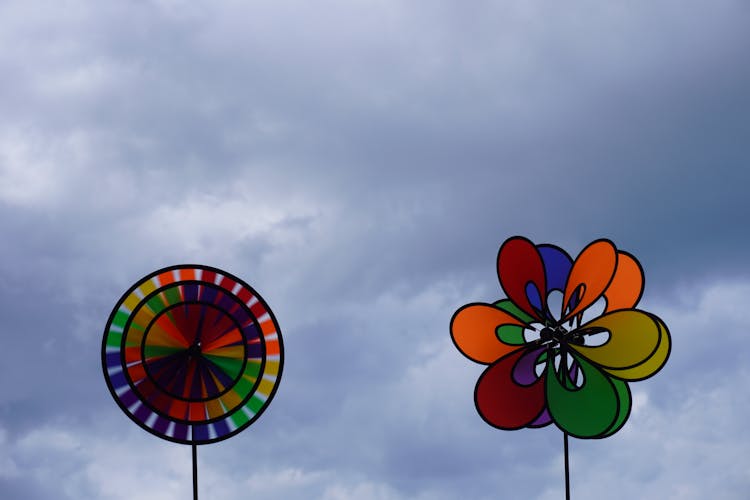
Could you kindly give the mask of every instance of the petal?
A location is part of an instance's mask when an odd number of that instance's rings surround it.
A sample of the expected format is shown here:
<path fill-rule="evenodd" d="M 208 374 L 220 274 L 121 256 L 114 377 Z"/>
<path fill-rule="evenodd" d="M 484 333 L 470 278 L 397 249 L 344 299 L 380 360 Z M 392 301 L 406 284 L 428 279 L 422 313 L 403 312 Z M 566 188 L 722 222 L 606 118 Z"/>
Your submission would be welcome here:
<path fill-rule="evenodd" d="M 512 315 L 494 306 L 487 304 L 474 303 L 465 306 L 456 311 L 451 321 L 451 335 L 455 345 L 465 356 L 480 363 L 489 364 L 494 362 L 503 356 L 515 350 L 520 349 L 518 345 L 508 344 L 500 340 L 497 334 L 497 328 L 506 325 L 523 325 L 523 322 Z"/>
<path fill-rule="evenodd" d="M 604 294 L 607 304 L 604 313 L 620 309 L 626 309 L 633 308 L 639 301 L 643 291 L 644 277 L 643 271 L 637 259 L 626 252 L 618 251 L 617 265 L 613 278 Z"/>
<path fill-rule="evenodd" d="M 571 344 L 570 347 L 616 377 L 631 380 L 649 377 L 662 367 L 669 353 L 670 343 L 667 328 L 659 318 L 639 310 L 621 310 L 606 314 L 581 326 L 581 330 L 592 329 L 599 330 L 603 329 L 609 332 L 609 338 L 604 344 L 592 347 Z"/>
<path fill-rule="evenodd" d="M 480 415 L 487 423 L 495 427 L 507 430 L 514 430 L 534 424 L 538 426 L 545 410 L 544 381 L 545 377 L 538 378 L 527 373 L 529 366 L 533 373 L 534 361 L 545 348 L 530 350 L 520 350 L 499 360 L 484 371 L 477 383 L 475 391 L 475 404 Z M 529 381 L 532 377 L 534 381 L 527 385 L 520 383 L 517 379 Z"/>
<path fill-rule="evenodd" d="M 563 250 L 557 246 L 546 244 L 542 244 L 537 247 L 544 264 L 546 283 L 546 294 L 548 295 L 551 291 L 556 290 L 564 292 L 567 279 L 573 264 L 572 258 Z"/>
<path fill-rule="evenodd" d="M 527 427 L 539 428 L 548 425 L 552 422 L 552 418 L 547 408 L 546 407 L 539 417 L 534 421 L 530 423 Z"/>
<path fill-rule="evenodd" d="M 497 335 L 502 342 L 514 345 L 521 345 L 526 343 L 524 336 L 524 327 L 516 325 L 504 325 L 497 328 Z M 531 323 L 534 319 L 522 311 L 508 299 L 504 299 L 494 304 L 494 306 L 510 314 L 525 323 Z"/>
<path fill-rule="evenodd" d="M 582 372 L 583 382 L 580 387 L 572 387 L 561 380 L 561 375 L 555 372 L 552 357 L 548 360 L 546 383 L 546 392 L 547 402 L 551 416 L 560 429 L 574 437 L 583 438 L 601 438 L 612 434 L 622 427 L 629 414 L 631 402 L 629 388 L 625 382 L 611 378 L 595 366 L 574 354 L 574 357 Z"/>
<path fill-rule="evenodd" d="M 505 241 L 499 251 L 497 261 L 498 275 L 500 283 L 508 298 L 526 313 L 537 319 L 541 320 L 543 316 L 541 312 L 546 309 L 546 289 L 544 264 L 537 248 L 531 241 L 522 237 L 514 237 Z M 533 305 L 528 293 L 528 287 L 532 287 L 532 295 L 535 305 Z"/>
<path fill-rule="evenodd" d="M 568 320 L 595 302 L 606 290 L 614 275 L 617 262 L 617 252 L 615 247 L 609 240 L 597 240 L 588 245 L 579 255 L 573 264 L 566 286 L 563 301 L 563 307 L 570 309 L 562 320 Z"/>
<path fill-rule="evenodd" d="M 620 430 L 627 420 L 630 414 L 632 402 L 631 396 L 628 384 L 624 381 L 616 379 L 610 379 L 610 381 L 617 391 L 617 396 L 619 401 L 617 418 L 607 431 L 597 438 L 604 438 L 610 436 Z"/>
<path fill-rule="evenodd" d="M 623 369 L 617 369 L 603 368 L 613 376 L 622 379 L 635 381 L 649 378 L 660 370 L 666 362 L 669 356 L 671 349 L 671 342 L 669 332 L 665 324 L 656 316 L 650 315 L 657 325 L 659 329 L 660 336 L 658 345 L 652 355 L 641 363 L 632 367 Z"/>

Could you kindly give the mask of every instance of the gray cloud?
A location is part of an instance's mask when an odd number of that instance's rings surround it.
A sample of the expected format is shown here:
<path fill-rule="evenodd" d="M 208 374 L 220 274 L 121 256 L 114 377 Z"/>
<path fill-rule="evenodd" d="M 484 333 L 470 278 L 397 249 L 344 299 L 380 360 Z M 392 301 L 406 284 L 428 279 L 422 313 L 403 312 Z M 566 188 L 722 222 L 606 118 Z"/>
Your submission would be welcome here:
<path fill-rule="evenodd" d="M 733 499 L 747 489 L 741 421 L 747 409 L 730 388 L 745 378 L 742 309 L 748 285 L 746 214 L 748 89 L 746 7 L 739 2 L 690 3 L 638 2 L 625 7 L 586 2 L 557 6 L 524 2 L 434 3 L 428 8 L 389 2 L 248 3 L 224 2 L 204 6 L 178 1 L 107 3 L 78 2 L 41 8 L 8 1 L 0 9 L 0 230 L 0 337 L 5 355 L 0 370 L 0 491 L 8 498 L 185 498 L 189 487 L 189 449 L 157 440 L 131 424 L 107 395 L 99 364 L 101 333 L 111 308 L 127 286 L 158 267 L 186 261 L 218 266 L 244 278 L 264 295 L 280 320 L 287 348 L 287 366 L 277 397 L 263 418 L 233 440 L 201 448 L 202 485 L 217 498 L 244 498 L 250 489 L 260 498 L 452 499 L 515 496 L 558 499 L 561 493 L 561 436 L 554 429 L 505 433 L 486 427 L 473 409 L 472 390 L 482 368 L 465 360 L 449 342 L 450 315 L 464 303 L 501 297 L 493 266 L 499 243 L 515 233 L 559 244 L 574 254 L 589 241 L 605 235 L 640 258 L 648 275 L 643 307 L 663 316 L 674 332 L 673 359 L 654 380 L 633 385 L 637 408 L 623 432 L 600 442 L 572 442 L 576 498 L 594 498 L 602 494 L 701 499 L 709 492 Z"/>

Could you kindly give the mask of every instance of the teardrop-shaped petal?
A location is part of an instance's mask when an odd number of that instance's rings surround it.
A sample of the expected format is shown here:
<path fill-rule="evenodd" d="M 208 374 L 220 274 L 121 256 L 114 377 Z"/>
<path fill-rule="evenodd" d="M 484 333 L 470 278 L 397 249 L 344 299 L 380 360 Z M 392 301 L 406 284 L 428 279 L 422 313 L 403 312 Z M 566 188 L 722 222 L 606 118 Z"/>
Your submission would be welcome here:
<path fill-rule="evenodd" d="M 632 403 L 631 396 L 628 384 L 625 381 L 611 378 L 610 381 L 617 392 L 618 402 L 619 400 L 618 410 L 618 414 L 614 422 L 609 429 L 596 438 L 603 438 L 608 437 L 620 430 L 629 417 Z"/>
<path fill-rule="evenodd" d="M 534 428 L 540 428 L 548 425 L 552 422 L 552 418 L 547 407 L 544 410 L 537 419 L 527 425 L 527 427 Z"/>
<path fill-rule="evenodd" d="M 634 307 L 639 301 L 643 291 L 644 277 L 643 271 L 637 259 L 627 252 L 618 251 L 617 266 L 613 278 L 604 294 L 607 304 L 604 311 L 605 313 L 621 309 L 629 309 Z"/>
<path fill-rule="evenodd" d="M 501 341 L 497 334 L 497 329 L 504 325 L 523 325 L 523 322 L 507 312 L 489 304 L 474 303 L 462 307 L 453 316 L 450 327 L 452 338 L 456 346 L 465 356 L 479 363 L 490 364 L 507 354 L 515 350 L 520 349 L 519 345 L 508 344 Z"/>
<path fill-rule="evenodd" d="M 497 261 L 498 275 L 500 283 L 508 298 L 527 314 L 539 320 L 543 318 L 542 311 L 546 310 L 546 292 L 545 271 L 542 259 L 535 245 L 527 239 L 522 237 L 514 237 L 505 241 L 499 251 Z M 535 288 L 534 293 L 529 293 L 529 286 Z"/>
<path fill-rule="evenodd" d="M 543 261 L 545 271 L 546 285 L 546 294 L 554 290 L 558 290 L 564 292 L 569 273 L 572 267 L 573 261 L 569 254 L 557 246 L 548 244 L 542 244 L 537 246 L 538 251 Z"/>
<path fill-rule="evenodd" d="M 594 365 L 574 354 L 582 374 L 583 381 L 580 387 L 570 387 L 562 381 L 561 374 L 555 372 L 553 359 L 549 359 L 547 367 L 546 388 L 547 403 L 551 416 L 560 429 L 574 437 L 583 438 L 599 438 L 608 436 L 623 425 L 629 413 L 631 398 L 626 382 L 612 379 Z"/>
<path fill-rule="evenodd" d="M 539 378 L 526 372 L 529 368 L 533 371 L 533 361 L 543 349 L 523 350 L 507 355 L 486 369 L 478 381 L 475 390 L 475 405 L 481 417 L 489 424 L 500 429 L 513 430 L 534 424 L 538 426 L 544 425 L 541 418 L 545 408 L 545 392 L 544 374 Z M 535 380 L 527 385 L 519 380 Z"/>
<path fill-rule="evenodd" d="M 621 379 L 633 381 L 646 379 L 657 373 L 665 364 L 669 356 L 671 349 L 671 341 L 668 329 L 661 319 L 652 314 L 647 313 L 655 322 L 659 330 L 659 338 L 658 345 L 651 356 L 641 363 L 631 367 L 622 369 L 602 368 L 607 372 L 613 376 Z"/>
<path fill-rule="evenodd" d="M 581 330 L 606 330 L 610 336 L 606 342 L 599 346 L 570 345 L 571 348 L 602 368 L 619 378 L 630 379 L 644 378 L 656 372 L 664 363 L 669 351 L 668 332 L 662 322 L 654 316 L 639 310 L 620 310 L 603 315 L 581 326 Z"/>
<path fill-rule="evenodd" d="M 615 246 L 608 240 L 598 240 L 589 244 L 579 255 L 573 264 L 566 286 L 563 301 L 564 307 L 570 308 L 562 320 L 568 320 L 595 302 L 606 290 L 614 275 L 617 263 L 617 252 Z"/>
<path fill-rule="evenodd" d="M 526 343 L 524 336 L 524 326 L 512 325 L 504 325 L 497 328 L 497 334 L 500 340 L 505 343 L 515 345 L 522 345 Z M 508 299 L 504 299 L 495 303 L 494 306 L 512 315 L 521 321 L 527 324 L 532 322 L 535 319 L 526 314 L 517 307 L 513 302 Z"/>

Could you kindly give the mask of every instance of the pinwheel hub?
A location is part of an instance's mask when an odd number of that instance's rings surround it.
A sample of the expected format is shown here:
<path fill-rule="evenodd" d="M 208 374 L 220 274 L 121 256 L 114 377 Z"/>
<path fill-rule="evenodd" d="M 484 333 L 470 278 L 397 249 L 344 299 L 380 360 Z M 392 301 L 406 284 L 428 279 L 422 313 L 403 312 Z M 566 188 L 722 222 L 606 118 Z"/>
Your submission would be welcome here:
<path fill-rule="evenodd" d="M 573 344 L 582 345 L 584 341 L 583 333 L 578 330 L 573 330 L 569 331 L 561 325 L 555 325 L 551 327 L 547 326 L 542 329 L 540 333 L 540 339 L 543 344 L 551 344 L 553 347 L 561 344 Z"/>
<path fill-rule="evenodd" d="M 195 341 L 188 349 L 188 355 L 191 357 L 197 357 L 201 355 L 202 353 L 201 342 L 199 341 Z"/>

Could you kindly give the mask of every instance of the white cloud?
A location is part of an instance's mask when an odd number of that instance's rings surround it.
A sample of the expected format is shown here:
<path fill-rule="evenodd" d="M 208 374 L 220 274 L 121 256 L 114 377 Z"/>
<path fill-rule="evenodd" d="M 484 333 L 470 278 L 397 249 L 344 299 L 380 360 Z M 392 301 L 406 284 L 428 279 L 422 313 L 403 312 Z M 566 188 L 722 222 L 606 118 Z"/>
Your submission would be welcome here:
<path fill-rule="evenodd" d="M 4 428 L 0 427 L 0 478 L 10 478 L 19 477 L 21 473 L 9 450 L 7 432 Z"/>
<path fill-rule="evenodd" d="M 78 133 L 72 133 L 60 139 L 51 139 L 34 131 L 0 131 L 0 201 L 26 207 L 47 206 L 52 205 L 63 196 L 69 184 L 68 179 L 79 172 L 81 160 L 91 149 L 84 136 Z"/>

